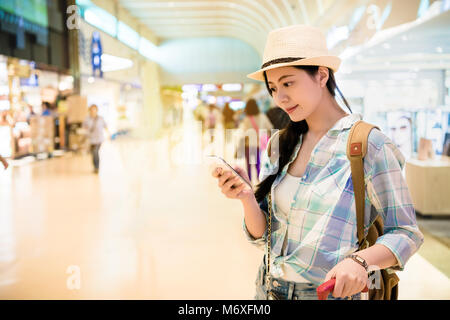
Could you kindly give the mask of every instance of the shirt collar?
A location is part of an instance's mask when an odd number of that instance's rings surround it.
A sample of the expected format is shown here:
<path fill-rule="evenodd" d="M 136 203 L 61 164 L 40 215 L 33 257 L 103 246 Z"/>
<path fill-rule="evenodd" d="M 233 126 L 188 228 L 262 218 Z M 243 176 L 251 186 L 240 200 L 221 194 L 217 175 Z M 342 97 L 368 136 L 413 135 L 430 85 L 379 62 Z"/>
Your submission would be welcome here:
<path fill-rule="evenodd" d="M 327 135 L 335 136 L 344 130 L 350 129 L 356 121 L 362 120 L 362 115 L 358 113 L 352 113 L 338 120 L 333 126 L 327 133 Z M 302 135 L 300 135 L 296 146 L 289 160 L 289 161 L 283 169 L 280 175 L 276 179 L 273 185 L 276 185 L 281 179 L 284 175 L 287 170 L 288 165 L 296 158 L 300 148 L 302 141 Z M 272 164 L 269 160 L 268 166 L 265 170 L 263 169 L 265 175 L 273 174 L 277 172 L 279 163 L 279 158 Z"/>
<path fill-rule="evenodd" d="M 362 120 L 362 115 L 358 113 L 353 113 L 341 118 L 340 118 L 326 134 L 326 135 L 330 136 L 334 136 L 338 134 L 344 130 L 350 129 L 356 121 Z M 289 160 L 289 161 L 283 169 L 281 175 L 279 176 L 280 180 L 284 176 L 287 171 L 289 164 L 293 162 L 297 156 L 298 153 L 301 146 L 302 140 L 303 135 L 300 135 L 298 142 Z M 313 157 L 313 154 L 310 155 Z"/>
<path fill-rule="evenodd" d="M 353 124 L 360 120 L 362 120 L 362 115 L 358 113 L 352 113 L 338 120 L 328 132 L 340 131 L 344 130 L 349 129 L 353 126 Z"/>

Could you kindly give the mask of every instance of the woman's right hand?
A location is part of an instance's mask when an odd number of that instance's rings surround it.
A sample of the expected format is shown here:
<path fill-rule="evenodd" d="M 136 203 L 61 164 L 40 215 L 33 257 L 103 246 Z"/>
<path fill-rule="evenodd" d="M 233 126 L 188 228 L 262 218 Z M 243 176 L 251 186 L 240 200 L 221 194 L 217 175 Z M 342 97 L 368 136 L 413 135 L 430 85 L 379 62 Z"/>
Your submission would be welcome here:
<path fill-rule="evenodd" d="M 227 198 L 232 199 L 238 199 L 243 200 L 247 198 L 254 197 L 254 193 L 252 189 L 250 189 L 248 185 L 240 180 L 240 178 L 234 174 L 231 170 L 225 170 L 221 168 L 217 168 L 212 173 L 213 177 L 218 178 L 218 185 L 222 192 Z M 250 180 L 246 172 L 241 168 L 236 166 L 232 168 L 241 175 L 246 181 L 250 181 Z"/>

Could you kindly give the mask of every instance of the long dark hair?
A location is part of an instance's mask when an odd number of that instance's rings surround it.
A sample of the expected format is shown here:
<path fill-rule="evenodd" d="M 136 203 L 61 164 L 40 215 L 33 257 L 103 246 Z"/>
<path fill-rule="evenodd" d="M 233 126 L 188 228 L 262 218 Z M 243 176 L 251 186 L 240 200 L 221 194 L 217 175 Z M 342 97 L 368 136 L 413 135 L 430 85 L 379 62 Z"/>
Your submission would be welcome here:
<path fill-rule="evenodd" d="M 256 186 L 255 197 L 257 202 L 261 202 L 270 191 L 273 183 L 276 177 L 288 162 L 298 142 L 300 136 L 308 131 L 308 126 L 306 120 L 304 120 L 297 122 L 290 120 L 288 124 L 284 129 L 280 130 L 279 139 L 279 160 L 278 171 L 274 174 L 270 175 Z M 344 103 L 352 114 L 352 111 L 348 103 L 337 86 L 335 80 L 333 71 L 329 68 L 329 78 L 326 85 L 328 90 L 333 97 L 335 97 L 335 90 L 337 90 L 341 97 Z M 296 68 L 304 70 L 312 77 L 318 73 L 319 66 L 293 66 Z M 269 86 L 266 73 L 264 72 L 265 83 L 270 95 L 272 95 Z M 269 147 L 269 155 L 271 154 L 270 145 Z"/>
<path fill-rule="evenodd" d="M 247 101 L 244 111 L 247 116 L 258 115 L 260 112 L 259 108 L 255 99 L 251 98 Z"/>
<path fill-rule="evenodd" d="M 233 117 L 235 113 L 233 109 L 232 110 L 228 103 L 229 102 L 225 103 L 222 113 L 224 117 L 224 122 L 228 122 L 233 121 Z"/>

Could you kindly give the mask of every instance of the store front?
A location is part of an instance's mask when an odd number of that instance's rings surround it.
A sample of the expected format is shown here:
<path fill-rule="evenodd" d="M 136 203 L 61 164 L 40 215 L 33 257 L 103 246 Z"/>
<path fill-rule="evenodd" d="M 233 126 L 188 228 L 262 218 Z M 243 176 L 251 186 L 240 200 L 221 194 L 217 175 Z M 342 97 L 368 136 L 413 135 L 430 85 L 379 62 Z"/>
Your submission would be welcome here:
<path fill-rule="evenodd" d="M 362 113 L 365 121 L 372 123 L 380 127 L 399 148 L 406 160 L 404 173 L 416 211 L 425 215 L 450 214 L 450 202 L 447 194 L 450 187 L 450 160 L 449 155 L 450 135 L 450 46 L 448 40 L 450 36 L 450 9 L 437 1 L 430 9 L 428 13 L 421 16 L 416 20 L 380 33 L 364 45 L 354 50 L 354 54 L 345 60 L 337 77 L 337 82 L 355 112 Z"/>
<path fill-rule="evenodd" d="M 65 26 L 66 2 L 62 1 L 48 2 L 40 0 L 30 0 L 25 7 L 18 1 L 0 2 L 0 133 L 1 137 L 0 154 L 7 157 L 20 158 L 29 155 L 39 156 L 44 153 L 46 157 L 53 155 L 55 150 L 65 148 L 65 115 L 62 101 L 65 95 L 69 94 L 73 88 L 73 79 L 70 75 L 68 44 L 68 31 Z M 45 103 L 47 111 L 42 109 Z M 45 117 L 41 115 L 45 111 Z"/>
<path fill-rule="evenodd" d="M 36 62 L 4 56 L 0 56 L 0 96 L 1 124 L 0 132 L 2 140 L 0 153 L 5 157 L 18 158 L 29 155 L 37 155 L 43 152 L 50 156 L 56 149 L 65 149 L 65 110 L 58 108 L 63 97 L 69 94 L 73 88 L 73 78 L 66 74 L 62 74 L 55 71 L 44 70 L 37 67 Z M 42 117 L 44 104 L 48 105 L 48 115 Z"/>
<path fill-rule="evenodd" d="M 143 107 L 143 96 L 142 83 L 139 68 L 146 60 L 134 50 L 125 45 L 115 38 L 81 20 L 79 33 L 80 51 L 80 59 L 81 87 L 80 94 L 86 101 L 86 110 L 89 106 L 94 104 L 98 106 L 100 115 L 104 118 L 113 137 L 129 133 L 138 126 L 139 116 Z M 78 126 L 82 123 L 72 122 L 71 126 Z M 87 116 L 87 110 L 84 115 Z"/>

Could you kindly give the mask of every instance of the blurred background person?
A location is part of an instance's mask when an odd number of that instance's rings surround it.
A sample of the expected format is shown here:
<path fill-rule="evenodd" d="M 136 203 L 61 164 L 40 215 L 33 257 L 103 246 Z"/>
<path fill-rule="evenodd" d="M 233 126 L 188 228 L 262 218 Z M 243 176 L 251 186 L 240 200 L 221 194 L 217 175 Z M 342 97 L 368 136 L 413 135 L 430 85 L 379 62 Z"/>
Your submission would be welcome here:
<path fill-rule="evenodd" d="M 244 111 L 244 117 L 239 126 L 245 136 L 241 138 L 239 145 L 239 150 L 242 150 L 243 145 L 245 149 L 245 159 L 247 172 L 251 182 L 252 178 L 251 171 L 252 168 L 250 160 L 254 155 L 256 158 L 256 167 L 257 177 L 259 176 L 260 168 L 260 154 L 266 147 L 270 136 L 270 132 L 273 126 L 267 116 L 260 111 L 255 99 L 249 99 L 246 104 Z M 256 138 L 258 139 L 248 138 L 254 135 L 246 134 L 247 130 L 254 130 Z"/>
<path fill-rule="evenodd" d="M 42 105 L 42 111 L 41 115 L 44 116 L 52 116 L 51 106 L 49 102 L 43 102 Z"/>
<path fill-rule="evenodd" d="M 94 104 L 89 107 L 89 115 L 85 120 L 83 124 L 83 128 L 87 131 L 87 136 L 89 140 L 91 153 L 92 154 L 94 169 L 94 173 L 98 173 L 100 164 L 99 151 L 102 144 L 104 140 L 104 129 L 108 132 L 109 137 L 109 132 L 105 121 L 102 117 L 98 115 L 98 106 Z"/>
<path fill-rule="evenodd" d="M 236 128 L 235 113 L 235 112 L 229 105 L 229 103 L 226 103 L 224 106 L 222 113 L 224 129 L 232 129 Z"/>
<path fill-rule="evenodd" d="M 217 121 L 219 117 L 219 113 L 215 105 L 211 104 L 210 103 L 208 107 L 208 111 L 205 121 L 206 119 L 206 123 L 205 124 L 207 129 L 215 129 Z"/>
<path fill-rule="evenodd" d="M 0 154 L 0 161 L 4 167 L 5 171 L 7 169 L 9 165 L 6 159 L 4 159 Z"/>
<path fill-rule="evenodd" d="M 33 109 L 33 106 L 29 104 L 26 106 L 28 107 L 27 122 L 29 125 L 30 123 L 31 117 L 35 116 L 36 114 Z"/>
<path fill-rule="evenodd" d="M 208 108 L 208 112 L 206 116 L 205 123 L 206 129 L 213 130 L 214 130 L 221 119 L 221 115 L 217 107 L 213 104 L 209 104 Z M 210 142 L 214 142 L 214 135 L 212 131 L 207 131 L 210 135 Z"/>

